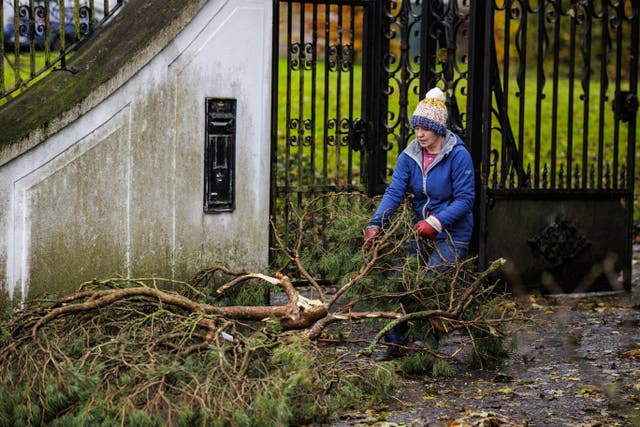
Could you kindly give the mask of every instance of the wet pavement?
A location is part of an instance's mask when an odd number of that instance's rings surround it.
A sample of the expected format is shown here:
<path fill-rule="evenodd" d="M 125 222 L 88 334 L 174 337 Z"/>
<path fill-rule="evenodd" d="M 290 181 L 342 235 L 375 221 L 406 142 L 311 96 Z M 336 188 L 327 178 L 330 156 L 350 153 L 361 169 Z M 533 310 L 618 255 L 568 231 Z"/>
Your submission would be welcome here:
<path fill-rule="evenodd" d="M 429 376 L 405 378 L 395 394 L 381 407 L 348 413 L 331 427 L 364 426 L 535 426 L 640 426 L 640 284 L 637 261 L 640 247 L 634 247 L 633 285 L 630 293 L 527 298 L 521 306 L 536 321 L 510 330 L 509 357 L 498 370 L 470 370 L 464 360 L 454 362 L 455 377 L 435 379 Z"/>

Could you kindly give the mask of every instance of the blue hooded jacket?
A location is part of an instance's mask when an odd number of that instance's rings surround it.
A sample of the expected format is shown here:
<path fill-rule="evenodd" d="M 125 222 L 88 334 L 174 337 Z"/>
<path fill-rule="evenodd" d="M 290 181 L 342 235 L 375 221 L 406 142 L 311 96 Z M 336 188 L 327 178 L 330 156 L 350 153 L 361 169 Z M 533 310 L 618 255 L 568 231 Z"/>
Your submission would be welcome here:
<path fill-rule="evenodd" d="M 418 141 L 414 139 L 398 157 L 391 183 L 386 190 L 376 212 L 368 226 L 385 226 L 402 202 L 407 192 L 413 194 L 412 204 L 417 217 L 415 222 L 433 215 L 439 220 L 444 230 L 436 235 L 436 240 L 445 240 L 448 233 L 454 241 L 469 242 L 473 231 L 473 216 L 472 209 L 475 195 L 473 162 L 470 155 L 459 136 L 447 129 L 444 143 L 440 152 L 426 171 L 422 171 L 423 153 Z"/>

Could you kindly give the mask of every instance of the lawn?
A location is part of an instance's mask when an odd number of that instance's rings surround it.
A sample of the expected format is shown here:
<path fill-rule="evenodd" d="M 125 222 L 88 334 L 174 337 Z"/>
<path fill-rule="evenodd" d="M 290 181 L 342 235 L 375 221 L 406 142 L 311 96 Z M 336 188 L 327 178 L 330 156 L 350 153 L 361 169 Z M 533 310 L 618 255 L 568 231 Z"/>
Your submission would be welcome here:
<path fill-rule="evenodd" d="M 24 52 L 17 56 L 12 52 L 4 52 L 0 69 L 0 93 L 4 94 L 11 91 L 21 85 L 30 85 L 48 74 L 52 69 L 52 62 L 57 56 L 58 52 L 52 52 L 48 53 L 43 50 L 37 50 L 32 53 Z M 0 106 L 8 100 L 5 98 L 0 98 Z"/>
<path fill-rule="evenodd" d="M 619 173 L 626 163 L 628 124 L 621 122 L 615 123 L 612 105 L 615 87 L 609 83 L 602 98 L 600 81 L 594 81 L 583 87 L 580 79 L 559 78 L 556 85 L 549 76 L 538 97 L 535 75 L 532 71 L 523 88 L 517 87 L 515 77 L 508 82 L 506 101 L 509 119 L 515 144 L 522 156 L 524 167 L 536 171 L 536 153 L 540 159 L 537 167 L 540 174 L 545 166 L 558 172 L 562 168 L 566 177 L 568 166 L 574 171 L 577 166 L 581 176 L 599 168 L 605 176 L 607 168 L 612 173 L 615 164 Z M 351 120 L 361 117 L 361 86 L 362 70 L 360 64 L 355 64 L 351 73 L 331 71 L 325 79 L 325 64 L 319 61 L 315 70 L 287 70 L 287 61 L 279 61 L 278 104 L 278 160 L 289 173 L 285 180 L 307 185 L 324 177 L 329 180 L 353 179 L 353 171 L 359 169 L 360 156 L 346 146 L 345 133 Z M 500 156 L 504 149 L 501 141 L 504 133 L 494 113 L 491 146 Z M 391 120 L 398 116 L 399 105 L 396 91 L 389 98 L 388 126 L 392 126 Z M 459 110 L 465 111 L 467 98 L 458 96 Z M 409 102 L 409 113 L 417 101 L 415 95 Z M 397 152 L 389 157 L 390 167 L 394 165 Z M 354 167 L 349 171 L 347 162 L 350 158 Z M 288 127 L 286 121 L 286 116 L 292 117 Z M 330 118 L 328 126 L 324 126 L 326 118 Z M 390 134 L 387 142 L 393 142 Z M 617 134 L 619 143 L 615 144 Z"/>

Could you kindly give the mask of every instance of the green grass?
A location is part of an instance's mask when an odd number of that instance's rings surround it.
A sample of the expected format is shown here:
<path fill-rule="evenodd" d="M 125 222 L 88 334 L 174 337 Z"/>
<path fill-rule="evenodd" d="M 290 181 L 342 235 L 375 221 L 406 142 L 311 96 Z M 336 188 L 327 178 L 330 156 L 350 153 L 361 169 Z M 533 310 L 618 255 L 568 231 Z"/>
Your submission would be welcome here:
<path fill-rule="evenodd" d="M 602 160 L 603 174 L 607 164 L 612 168 L 615 160 L 619 169 L 626 164 L 628 125 L 618 121 L 619 143 L 616 154 L 614 150 L 615 121 L 611 104 L 614 97 L 614 84 L 609 84 L 605 92 L 604 102 L 600 102 L 600 81 L 589 82 L 589 100 L 585 98 L 581 81 L 560 77 L 556 89 L 549 75 L 542 90 L 543 98 L 537 99 L 537 88 L 534 71 L 530 70 L 522 92 L 513 77 L 508 83 L 508 113 L 515 144 L 522 153 L 524 167 L 534 168 L 536 152 L 540 158 L 539 174 L 546 164 L 549 169 L 553 166 L 557 174 L 561 166 L 566 170 L 569 160 L 573 167 L 579 166 L 581 175 Z M 360 156 L 345 146 L 327 144 L 325 137 L 336 137 L 336 128 L 329 129 L 326 136 L 323 125 L 326 118 L 353 119 L 361 117 L 361 84 L 362 70 L 359 64 L 354 65 L 353 81 L 347 81 L 344 72 L 338 89 L 339 73 L 332 72 L 327 80 L 324 79 L 324 63 L 318 63 L 315 77 L 312 71 L 291 70 L 287 81 L 287 61 L 279 61 L 278 107 L 278 154 L 289 181 L 307 185 L 324 177 L 343 182 L 347 176 L 347 159 L 352 158 L 353 170 L 359 170 Z M 503 150 L 501 140 L 504 133 L 494 114 L 491 147 L 501 155 Z M 399 104 L 396 90 L 389 100 L 389 124 L 398 116 Z M 287 110 L 291 117 L 303 120 L 287 129 Z M 460 111 L 466 110 L 466 96 L 457 96 Z M 418 100 L 416 96 L 409 101 L 409 115 Z M 398 152 L 389 156 L 389 166 L 393 167 Z M 351 90 L 353 94 L 353 104 L 348 103 Z M 304 119 L 314 119 L 304 127 Z M 326 107 L 323 101 L 328 92 Z M 316 175 L 310 174 L 310 170 L 317 171 Z M 573 95 L 569 92 L 573 85 Z"/>
<path fill-rule="evenodd" d="M 584 177 L 587 187 L 598 187 L 598 172 L 602 177 L 601 186 L 621 186 L 621 173 L 628 163 L 629 135 L 629 124 L 620 121 L 616 123 L 612 107 L 615 85 L 610 81 L 601 98 L 601 82 L 597 79 L 588 83 L 589 98 L 585 98 L 585 90 L 579 76 L 572 81 L 566 75 L 560 76 L 556 86 L 551 75 L 546 75 L 546 81 L 541 91 L 543 97 L 538 99 L 535 69 L 527 70 L 526 79 L 522 89 L 518 87 L 515 76 L 509 79 L 507 95 L 508 115 L 516 146 L 522 153 L 523 168 L 539 176 L 538 186 L 542 187 L 544 179 L 550 188 L 553 172 L 555 186 L 559 187 L 562 173 L 562 186 L 566 187 L 569 174 L 574 187 L 577 166 L 580 186 Z M 362 94 L 361 90 L 362 68 L 358 62 L 353 67 L 353 80 L 348 80 L 349 73 L 331 72 L 328 80 L 324 78 L 325 63 L 318 62 L 315 74 L 309 70 L 287 70 L 287 59 L 280 59 L 279 66 L 278 98 L 277 185 L 350 184 L 358 185 L 360 181 L 361 155 L 344 145 L 333 143 L 348 129 L 330 128 L 325 136 L 325 118 L 352 119 L 361 117 Z M 504 132 L 494 112 L 492 118 L 491 147 L 501 159 L 504 151 L 502 140 Z M 389 96 L 388 123 L 397 120 L 399 108 L 398 91 Z M 387 142 L 395 144 L 387 159 L 388 168 L 393 168 L 398 154 L 398 145 L 389 137 Z M 408 113 L 412 112 L 419 97 L 410 89 Z M 640 222 L 640 200 L 634 197 L 634 222 Z M 456 93 L 459 111 L 466 111 L 466 96 Z M 627 189 L 632 178 L 636 188 L 640 188 L 640 176 L 635 172 L 633 177 L 625 176 Z M 287 111 L 289 116 L 300 120 L 296 125 L 287 127 Z M 636 151 L 635 162 L 640 163 L 640 154 Z M 628 82 L 622 81 L 622 90 L 628 87 Z M 536 152 L 539 157 L 538 170 L 535 161 Z M 616 134 L 619 142 L 616 149 L 614 142 Z M 304 121 L 313 117 L 314 121 L 308 121 L 305 128 Z M 501 173 L 498 160 L 497 177 Z M 571 172 L 567 170 L 571 162 Z M 618 167 L 614 174 L 614 164 Z"/>
<path fill-rule="evenodd" d="M 352 72 L 330 72 L 325 80 L 325 63 L 319 60 L 315 72 L 310 70 L 288 70 L 287 60 L 280 60 L 279 67 L 278 102 L 277 106 L 278 122 L 278 158 L 280 166 L 279 182 L 295 185 L 309 185 L 326 181 L 341 185 L 354 183 L 359 172 L 360 158 L 359 153 L 354 153 L 346 144 L 348 125 L 352 120 L 361 117 L 361 89 L 362 71 L 360 65 L 355 65 Z M 287 123 L 287 116 L 292 119 Z"/>
<path fill-rule="evenodd" d="M 4 94 L 12 90 L 18 86 L 26 87 L 47 75 L 51 71 L 52 67 L 51 60 L 57 56 L 57 52 L 52 52 L 47 56 L 46 52 L 42 50 L 38 50 L 31 54 L 27 52 L 23 52 L 17 56 L 12 52 L 10 53 L 6 52 L 2 58 L 2 64 L 1 73 L 3 79 L 0 86 L 0 93 Z M 4 97 L 0 101 L 0 106 L 7 101 Z"/>
<path fill-rule="evenodd" d="M 534 170 L 536 152 L 540 159 L 540 174 L 544 166 L 566 169 L 569 162 L 573 165 L 572 169 L 579 167 L 581 176 L 590 171 L 593 165 L 597 173 L 598 162 L 602 161 L 603 174 L 608 164 L 611 169 L 616 161 L 619 169 L 627 163 L 628 137 L 628 125 L 622 122 L 618 123 L 618 141 L 617 154 L 614 147 L 616 122 L 611 104 L 614 97 L 614 86 L 609 84 L 603 99 L 600 95 L 601 85 L 599 81 L 589 82 L 589 99 L 579 79 L 572 82 L 566 78 L 560 78 L 556 89 L 551 81 L 547 81 L 542 90 L 543 97 L 537 98 L 537 89 L 535 81 L 525 83 L 522 93 L 517 87 L 515 80 L 509 82 L 508 103 L 508 113 L 516 145 L 523 154 L 523 162 L 525 169 L 530 166 Z M 492 135 L 492 148 L 502 153 L 501 139 L 504 132 L 494 129 Z"/>

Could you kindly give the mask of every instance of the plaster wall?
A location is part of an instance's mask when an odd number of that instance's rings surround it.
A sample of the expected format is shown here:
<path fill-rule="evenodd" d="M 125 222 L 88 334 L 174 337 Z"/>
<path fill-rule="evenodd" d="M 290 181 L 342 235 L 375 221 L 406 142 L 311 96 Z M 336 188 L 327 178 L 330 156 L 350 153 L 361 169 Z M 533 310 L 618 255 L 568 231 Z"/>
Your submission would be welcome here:
<path fill-rule="evenodd" d="M 268 261 L 270 142 L 271 1 L 210 0 L 175 38 L 130 78 L 85 114 L 32 148 L 0 165 L 0 277 L 11 296 L 32 296 L 73 290 L 83 281 L 117 276 L 136 277 L 158 277 L 185 280 L 201 269 L 220 262 L 235 268 L 262 270 Z M 235 206 L 234 212 L 207 214 L 203 213 L 203 192 L 205 100 L 208 96 L 237 99 Z"/>

